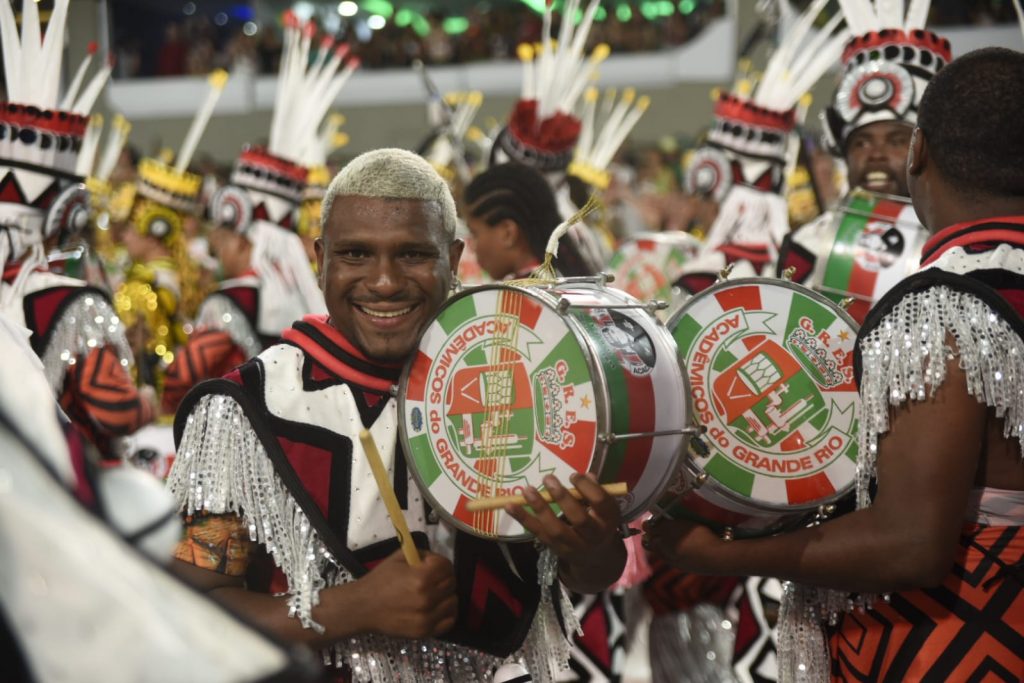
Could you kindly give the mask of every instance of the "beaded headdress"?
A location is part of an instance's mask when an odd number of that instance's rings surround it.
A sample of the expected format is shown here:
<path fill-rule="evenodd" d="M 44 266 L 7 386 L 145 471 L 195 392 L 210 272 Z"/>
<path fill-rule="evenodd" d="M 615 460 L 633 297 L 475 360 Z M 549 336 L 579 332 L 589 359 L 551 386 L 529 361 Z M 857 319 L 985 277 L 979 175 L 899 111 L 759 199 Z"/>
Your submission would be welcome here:
<path fill-rule="evenodd" d="M 531 166 L 542 172 L 565 171 L 573 159 L 574 151 L 581 132 L 581 121 L 573 112 L 587 85 L 596 77 L 598 65 L 611 54 L 608 45 L 602 43 L 595 47 L 588 59 L 584 54 L 585 43 L 600 3 L 599 0 L 591 0 L 577 28 L 572 20 L 580 8 L 580 0 L 567 0 L 562 13 L 563 18 L 557 40 L 551 39 L 552 7 L 550 0 L 544 5 L 542 41 L 537 47 L 522 43 L 517 50 L 523 67 L 523 77 L 520 97 L 505 128 L 499 133 L 492 152 L 492 163 L 502 161 L 494 155 L 500 150 L 512 161 Z"/>
<path fill-rule="evenodd" d="M 91 48 L 62 97 L 59 86 L 69 0 L 56 0 L 43 37 L 37 3 L 32 0 L 23 0 L 20 34 L 10 2 L 0 2 L 0 35 L 8 99 L 0 109 L 0 262 L 24 260 L 23 272 L 28 272 L 43 261 L 43 241 L 67 229 L 83 229 L 88 220 L 88 199 L 79 162 L 91 110 L 112 70 L 109 63 L 100 68 L 83 87 L 95 48 Z"/>
<path fill-rule="evenodd" d="M 918 107 L 928 82 L 952 58 L 950 44 L 947 39 L 924 29 L 931 0 L 911 0 L 904 15 L 904 3 L 890 0 L 844 0 L 840 5 L 853 36 L 842 52 L 843 76 L 830 106 L 822 114 L 826 143 L 835 154 L 842 155 L 849 135 L 857 128 L 880 121 L 894 121 L 916 125 Z"/>

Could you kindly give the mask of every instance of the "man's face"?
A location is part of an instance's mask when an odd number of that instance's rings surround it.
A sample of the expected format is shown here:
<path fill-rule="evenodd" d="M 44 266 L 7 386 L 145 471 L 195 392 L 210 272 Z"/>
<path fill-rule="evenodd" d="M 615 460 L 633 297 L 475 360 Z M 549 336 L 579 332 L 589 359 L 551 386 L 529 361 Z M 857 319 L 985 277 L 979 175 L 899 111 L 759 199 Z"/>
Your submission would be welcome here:
<path fill-rule="evenodd" d="M 445 236 L 441 207 L 435 202 L 353 196 L 340 196 L 335 200 L 324 225 L 322 238 L 315 243 L 321 285 L 332 324 L 369 358 L 387 362 L 401 362 L 414 350 L 420 333 L 432 319 L 446 298 L 462 249 L 462 243 Z"/>
<path fill-rule="evenodd" d="M 892 121 L 882 121 L 869 124 L 857 129 L 851 133 L 847 141 L 846 160 L 849 171 L 849 182 L 851 187 L 861 187 L 868 190 L 895 195 L 909 196 L 905 169 L 912 128 L 906 124 Z"/>

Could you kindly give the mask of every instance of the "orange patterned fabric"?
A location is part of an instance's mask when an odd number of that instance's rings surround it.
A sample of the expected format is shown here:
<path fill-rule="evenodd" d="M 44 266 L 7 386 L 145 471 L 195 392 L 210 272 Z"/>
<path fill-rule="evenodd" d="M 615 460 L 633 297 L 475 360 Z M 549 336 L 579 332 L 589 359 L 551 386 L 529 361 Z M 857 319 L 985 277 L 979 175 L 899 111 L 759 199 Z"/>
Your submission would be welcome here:
<path fill-rule="evenodd" d="M 999 682 L 1024 680 L 1024 530 L 1020 527 L 988 527 L 970 524 L 963 533 L 953 569 L 940 587 L 896 593 L 886 602 L 879 600 L 871 610 L 844 615 L 830 639 L 834 681 L 854 682 L 871 681 Z"/>
<path fill-rule="evenodd" d="M 108 441 L 112 437 L 131 434 L 153 420 L 154 414 L 152 405 L 141 396 L 128 371 L 121 363 L 115 351 L 106 345 L 95 349 L 68 369 L 60 404 L 76 426 L 97 446 L 104 455 L 111 455 Z"/>
<path fill-rule="evenodd" d="M 177 559 L 201 568 L 230 576 L 242 576 L 246 574 L 255 543 L 250 540 L 248 532 L 241 518 L 231 514 L 219 515 L 202 514 L 186 518 L 184 537 L 177 547 L 175 553 Z"/>
<path fill-rule="evenodd" d="M 247 359 L 244 350 L 234 343 L 228 332 L 219 330 L 202 330 L 193 333 L 187 344 L 179 349 L 165 376 L 161 405 L 162 411 L 166 414 L 173 414 L 184 397 L 193 386 L 201 381 L 222 376 Z"/>

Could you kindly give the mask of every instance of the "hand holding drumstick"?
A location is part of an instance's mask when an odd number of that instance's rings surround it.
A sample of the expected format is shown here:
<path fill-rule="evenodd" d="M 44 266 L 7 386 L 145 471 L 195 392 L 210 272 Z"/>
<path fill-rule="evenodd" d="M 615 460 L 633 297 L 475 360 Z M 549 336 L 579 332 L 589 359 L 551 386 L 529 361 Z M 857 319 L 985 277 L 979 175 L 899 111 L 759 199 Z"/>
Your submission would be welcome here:
<path fill-rule="evenodd" d="M 570 478 L 577 491 L 579 500 L 553 475 L 544 477 L 544 485 L 552 503 L 556 504 L 562 512 L 562 519 L 557 516 L 549 503 L 535 487 L 528 487 L 522 496 L 532 513 L 521 504 L 507 503 L 503 509 L 547 546 L 559 557 L 560 577 L 567 587 L 574 591 L 587 593 L 598 592 L 608 587 L 619 577 L 625 564 L 626 552 L 619 530 L 622 522 L 618 506 L 613 496 L 600 485 L 593 474 L 573 474 Z"/>

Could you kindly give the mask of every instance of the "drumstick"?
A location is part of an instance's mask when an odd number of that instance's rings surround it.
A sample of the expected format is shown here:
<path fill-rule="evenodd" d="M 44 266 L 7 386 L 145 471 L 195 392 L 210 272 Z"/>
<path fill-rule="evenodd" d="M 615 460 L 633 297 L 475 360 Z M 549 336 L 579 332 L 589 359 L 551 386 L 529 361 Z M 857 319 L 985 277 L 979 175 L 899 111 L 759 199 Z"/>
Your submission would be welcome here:
<path fill-rule="evenodd" d="M 374 441 L 368 430 L 362 428 L 359 437 L 371 468 L 381 496 L 400 542 L 405 559 L 410 566 L 418 566 L 422 563 L 418 550 L 414 543 L 402 510 L 390 482 L 388 475 Z"/>
<path fill-rule="evenodd" d="M 500 509 L 508 504 L 519 505 L 527 504 L 526 499 L 521 494 L 475 499 L 467 502 L 466 509 L 471 512 Z M 628 486 L 625 481 L 602 485 L 603 489 L 611 496 L 623 496 L 628 494 Z M 575 488 L 565 489 L 570 495 L 578 500 L 583 498 L 582 494 Z M 547 502 L 552 502 L 552 497 L 549 491 L 545 490 L 538 493 Z"/>

